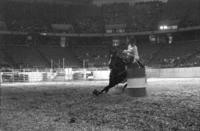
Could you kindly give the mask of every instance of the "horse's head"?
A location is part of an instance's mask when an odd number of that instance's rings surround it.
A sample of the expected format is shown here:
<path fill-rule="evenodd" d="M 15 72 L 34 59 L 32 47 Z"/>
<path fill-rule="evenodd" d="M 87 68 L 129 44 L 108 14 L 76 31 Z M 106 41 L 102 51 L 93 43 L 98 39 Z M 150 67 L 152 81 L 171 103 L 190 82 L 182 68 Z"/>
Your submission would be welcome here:
<path fill-rule="evenodd" d="M 111 55 L 110 63 L 109 64 L 111 68 L 114 67 L 119 68 L 123 68 L 124 67 L 126 62 L 125 62 L 124 58 L 123 58 L 121 53 L 116 51 L 117 52 L 113 52 Z"/>

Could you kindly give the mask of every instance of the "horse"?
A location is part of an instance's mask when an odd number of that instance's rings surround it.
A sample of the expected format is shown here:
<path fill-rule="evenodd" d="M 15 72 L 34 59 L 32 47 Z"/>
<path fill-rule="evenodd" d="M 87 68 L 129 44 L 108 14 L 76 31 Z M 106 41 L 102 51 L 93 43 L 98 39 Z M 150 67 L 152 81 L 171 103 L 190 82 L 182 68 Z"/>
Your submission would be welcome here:
<path fill-rule="evenodd" d="M 113 87 L 114 87 L 120 83 L 125 83 L 127 81 L 126 77 L 127 79 L 127 75 L 126 64 L 127 64 L 123 58 L 119 56 L 117 52 L 113 52 L 111 55 L 109 65 L 110 71 L 109 80 L 109 84 L 105 87 L 99 92 L 100 91 L 94 90 L 93 93 L 95 95 L 97 95 L 101 94 L 105 92 L 106 93 Z M 126 88 L 127 84 L 125 84 L 123 88 L 124 89 Z"/>

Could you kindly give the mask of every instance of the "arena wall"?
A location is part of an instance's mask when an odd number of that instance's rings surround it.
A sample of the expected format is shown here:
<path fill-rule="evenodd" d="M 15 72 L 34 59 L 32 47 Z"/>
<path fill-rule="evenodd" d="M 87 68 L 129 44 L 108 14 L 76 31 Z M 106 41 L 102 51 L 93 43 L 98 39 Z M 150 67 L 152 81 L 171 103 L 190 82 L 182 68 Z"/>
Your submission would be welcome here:
<path fill-rule="evenodd" d="M 148 68 L 146 70 L 146 74 L 148 78 L 196 78 L 200 77 L 200 67 L 187 67 L 183 68 L 166 68 L 162 69 L 164 68 L 160 69 Z"/>
<path fill-rule="evenodd" d="M 89 69 L 84 69 L 74 70 L 70 68 L 68 69 L 66 69 L 64 73 L 56 72 L 1 72 L 0 79 L 0 83 L 3 82 L 33 82 L 52 81 L 60 81 L 79 80 L 108 80 L 109 78 L 109 72 L 111 72 L 107 69 L 104 70 L 100 69 L 91 70 Z M 149 78 L 200 78 L 200 67 L 196 67 L 178 68 L 163 68 L 161 69 L 149 68 L 150 67 L 146 68 L 146 77 Z"/>
<path fill-rule="evenodd" d="M 93 75 L 94 73 L 94 79 L 97 80 L 109 79 L 109 75 L 110 71 L 109 70 L 106 70 L 102 71 L 94 71 Z"/>
<path fill-rule="evenodd" d="M 148 68 L 150 67 L 146 68 L 146 74 L 147 78 L 200 78 L 200 67 L 193 67 L 177 68 L 159 68 L 161 69 L 155 68 Z M 94 71 L 94 79 L 98 80 L 99 79 L 108 79 L 109 77 L 109 71 L 107 70 L 103 71 Z"/>

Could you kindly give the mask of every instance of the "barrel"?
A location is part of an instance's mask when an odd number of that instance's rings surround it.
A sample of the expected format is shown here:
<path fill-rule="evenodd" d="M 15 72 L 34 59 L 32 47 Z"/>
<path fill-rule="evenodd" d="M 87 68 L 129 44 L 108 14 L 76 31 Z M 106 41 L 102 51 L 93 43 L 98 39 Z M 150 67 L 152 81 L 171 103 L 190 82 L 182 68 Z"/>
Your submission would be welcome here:
<path fill-rule="evenodd" d="M 135 97 L 142 97 L 147 95 L 146 90 L 146 84 L 147 86 L 146 77 L 145 68 L 140 67 L 136 64 L 138 63 L 133 63 L 135 64 L 128 65 L 127 70 L 127 82 L 128 84 L 126 89 L 125 92 L 126 93 L 130 96 Z"/>

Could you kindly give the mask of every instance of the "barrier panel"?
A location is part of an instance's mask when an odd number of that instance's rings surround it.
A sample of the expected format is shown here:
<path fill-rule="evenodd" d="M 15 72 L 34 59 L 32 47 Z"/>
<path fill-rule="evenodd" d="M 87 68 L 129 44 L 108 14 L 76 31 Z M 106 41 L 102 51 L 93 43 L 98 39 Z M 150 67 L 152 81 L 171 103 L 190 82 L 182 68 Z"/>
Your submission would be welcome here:
<path fill-rule="evenodd" d="M 43 72 L 25 72 L 28 74 L 29 78 L 29 82 L 32 82 L 43 81 Z"/>
<path fill-rule="evenodd" d="M 34 71 L 30 72 L 30 71 L 25 72 L 25 71 L 21 72 L 20 70 L 14 70 L 14 69 L 9 72 L 0 72 L 0 81 L 1 83 L 10 82 L 31 82 L 52 81 L 67 81 L 76 79 L 77 80 L 108 80 L 110 71 L 108 68 L 106 69 L 92 68 L 94 69 L 84 69 L 82 68 L 78 69 L 66 68 L 65 70 L 59 71 L 52 70 L 40 71 Z M 200 67 L 195 67 L 175 68 L 164 68 L 160 69 L 148 68 L 148 67 L 144 70 L 141 68 L 137 68 L 129 67 L 128 70 L 128 81 L 129 85 L 133 85 L 138 86 L 143 84 L 147 77 L 148 78 L 200 78 Z M 130 87 L 131 88 L 134 86 Z"/>
<path fill-rule="evenodd" d="M 43 81 L 48 81 L 48 74 L 47 73 L 43 73 L 42 75 L 43 77 Z"/>
<path fill-rule="evenodd" d="M 0 83 L 4 82 L 3 81 L 2 78 L 2 74 L 4 73 L 0 72 Z"/>
<path fill-rule="evenodd" d="M 73 79 L 73 75 L 72 68 L 66 68 L 65 71 L 65 80 L 72 80 Z"/>
<path fill-rule="evenodd" d="M 98 71 L 93 71 L 93 74 L 94 80 L 108 80 L 109 78 L 109 76 L 110 70 L 99 70 L 101 71 L 96 70 Z"/>
<path fill-rule="evenodd" d="M 75 80 L 84 80 L 85 79 L 86 69 L 81 68 L 79 69 L 73 69 L 72 72 L 72 79 Z"/>
<path fill-rule="evenodd" d="M 200 77 L 200 67 L 187 67 L 183 68 L 165 68 L 157 69 L 151 68 L 147 68 L 146 73 L 148 78 L 196 78 Z"/>
<path fill-rule="evenodd" d="M 14 82 L 14 73 L 10 72 L 5 72 L 7 73 L 3 73 L 1 74 L 2 82 L 2 83 L 7 82 Z"/>

